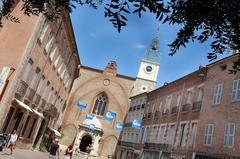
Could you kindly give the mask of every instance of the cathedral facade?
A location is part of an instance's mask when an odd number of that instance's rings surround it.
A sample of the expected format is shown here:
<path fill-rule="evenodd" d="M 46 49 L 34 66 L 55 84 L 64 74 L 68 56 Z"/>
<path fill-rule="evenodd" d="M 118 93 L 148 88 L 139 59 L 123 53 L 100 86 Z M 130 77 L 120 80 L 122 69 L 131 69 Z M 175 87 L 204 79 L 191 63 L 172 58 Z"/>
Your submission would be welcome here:
<path fill-rule="evenodd" d="M 100 156 L 103 158 L 107 158 L 113 155 L 115 150 L 125 116 L 129 108 L 129 98 L 141 93 L 153 90 L 155 87 L 159 66 L 159 59 L 158 36 L 152 40 L 151 46 L 146 52 L 143 58 L 142 58 L 138 74 L 136 78 L 118 74 L 117 71 L 117 65 L 116 61 L 110 61 L 104 69 L 97 69 L 85 66 L 80 66 L 79 77 L 74 81 L 67 105 L 64 118 L 62 124 L 62 137 L 59 144 L 67 146 L 73 143 L 74 147 L 74 150 L 78 150 L 82 152 L 90 152 L 91 155 L 96 156 Z M 108 113 L 112 113 L 114 117 L 111 121 L 107 119 Z M 85 109 L 79 108 L 79 102 L 85 105 Z"/>

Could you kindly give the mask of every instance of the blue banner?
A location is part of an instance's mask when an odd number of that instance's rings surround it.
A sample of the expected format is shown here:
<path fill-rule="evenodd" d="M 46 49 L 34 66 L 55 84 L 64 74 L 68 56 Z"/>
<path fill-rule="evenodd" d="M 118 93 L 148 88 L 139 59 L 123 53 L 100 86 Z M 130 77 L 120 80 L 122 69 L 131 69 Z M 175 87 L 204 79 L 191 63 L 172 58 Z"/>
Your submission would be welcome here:
<path fill-rule="evenodd" d="M 140 120 L 134 119 L 132 123 L 132 127 L 138 129 L 140 129 L 141 128 L 142 120 Z"/>
<path fill-rule="evenodd" d="M 111 121 L 113 121 L 116 115 L 116 113 L 115 112 L 107 111 L 105 115 L 105 119 Z"/>
<path fill-rule="evenodd" d="M 122 131 L 123 129 L 123 124 L 119 122 L 117 122 L 116 125 L 116 130 L 118 131 Z"/>
<path fill-rule="evenodd" d="M 88 127 L 89 129 L 93 130 L 97 129 L 96 128 L 94 124 L 90 124 Z"/>
<path fill-rule="evenodd" d="M 77 105 L 78 107 L 82 109 L 86 109 L 87 105 L 87 104 L 82 102 L 78 100 Z"/>
<path fill-rule="evenodd" d="M 87 114 L 85 118 L 85 119 L 90 120 L 92 120 L 94 116 L 95 115 L 89 114 Z"/>

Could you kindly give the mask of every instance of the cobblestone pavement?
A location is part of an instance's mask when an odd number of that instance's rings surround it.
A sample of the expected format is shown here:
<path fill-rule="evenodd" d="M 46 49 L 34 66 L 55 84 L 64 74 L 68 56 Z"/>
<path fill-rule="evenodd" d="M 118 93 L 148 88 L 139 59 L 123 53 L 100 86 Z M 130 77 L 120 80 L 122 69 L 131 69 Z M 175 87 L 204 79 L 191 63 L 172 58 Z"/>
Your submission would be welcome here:
<path fill-rule="evenodd" d="M 29 150 L 21 149 L 17 149 L 12 153 L 14 154 L 10 155 L 10 150 L 8 149 L 6 149 L 1 152 L 0 153 L 0 159 L 48 159 L 48 155 L 47 153 L 43 153 L 38 151 Z M 74 156 L 73 159 L 87 159 L 87 157 L 86 155 L 81 155 L 77 156 Z M 63 153 L 62 151 L 60 158 L 60 159 L 64 159 L 63 154 Z M 98 159 L 94 157 L 93 157 L 89 157 L 88 159 Z"/>

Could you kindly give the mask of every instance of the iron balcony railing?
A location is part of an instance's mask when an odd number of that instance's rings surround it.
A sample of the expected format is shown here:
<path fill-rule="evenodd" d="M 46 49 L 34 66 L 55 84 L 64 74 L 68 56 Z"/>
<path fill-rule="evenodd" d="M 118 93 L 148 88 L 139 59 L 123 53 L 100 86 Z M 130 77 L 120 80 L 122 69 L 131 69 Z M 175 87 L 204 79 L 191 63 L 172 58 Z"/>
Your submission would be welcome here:
<path fill-rule="evenodd" d="M 201 110 L 202 102 L 203 101 L 196 101 L 198 102 L 194 102 L 193 105 L 192 110 L 196 111 Z"/>
<path fill-rule="evenodd" d="M 172 147 L 172 145 L 168 144 L 154 143 L 145 143 L 144 148 L 147 149 L 157 150 L 164 151 L 166 152 L 171 151 Z"/>
<path fill-rule="evenodd" d="M 157 117 L 159 117 L 160 113 L 160 111 L 156 111 L 154 116 Z"/>
<path fill-rule="evenodd" d="M 173 114 L 177 114 L 179 110 L 179 107 L 177 106 L 173 107 L 172 106 L 171 113 Z"/>
<path fill-rule="evenodd" d="M 33 101 L 35 105 L 39 105 L 41 98 L 41 96 L 37 93 L 36 95 L 35 93 L 34 100 Z"/>
<path fill-rule="evenodd" d="M 40 103 L 40 107 L 43 109 L 44 109 L 46 104 L 46 100 L 42 98 Z"/>
<path fill-rule="evenodd" d="M 123 146 L 134 148 L 136 147 L 136 143 L 123 141 L 119 141 L 118 144 L 118 145 Z"/>
<path fill-rule="evenodd" d="M 184 104 L 182 107 L 182 112 L 188 112 L 190 109 L 191 104 Z"/>
<path fill-rule="evenodd" d="M 35 90 L 34 90 L 30 87 L 29 87 L 26 93 L 25 98 L 29 99 L 27 100 L 31 102 L 32 101 L 35 94 Z"/>
<path fill-rule="evenodd" d="M 28 85 L 25 81 L 21 80 L 20 79 L 18 86 L 17 86 L 15 94 L 15 98 L 19 99 L 17 100 L 22 100 L 27 90 L 28 86 Z"/>

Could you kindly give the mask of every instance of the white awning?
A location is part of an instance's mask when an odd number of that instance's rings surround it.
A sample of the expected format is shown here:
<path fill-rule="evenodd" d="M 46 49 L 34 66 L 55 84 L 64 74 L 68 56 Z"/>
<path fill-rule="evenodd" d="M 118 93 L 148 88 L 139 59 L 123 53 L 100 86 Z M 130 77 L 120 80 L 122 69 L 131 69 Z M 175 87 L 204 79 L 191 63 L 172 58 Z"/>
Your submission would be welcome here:
<path fill-rule="evenodd" d="M 48 128 L 51 130 L 56 134 L 54 135 L 61 137 L 61 133 L 58 131 L 52 128 Z"/>
<path fill-rule="evenodd" d="M 38 115 L 43 118 L 45 118 L 42 113 L 41 113 L 34 109 L 31 110 Z"/>
<path fill-rule="evenodd" d="M 29 106 L 15 98 L 14 99 L 19 105 L 20 106 L 30 111 L 30 112 L 34 112 L 33 111 Z"/>

